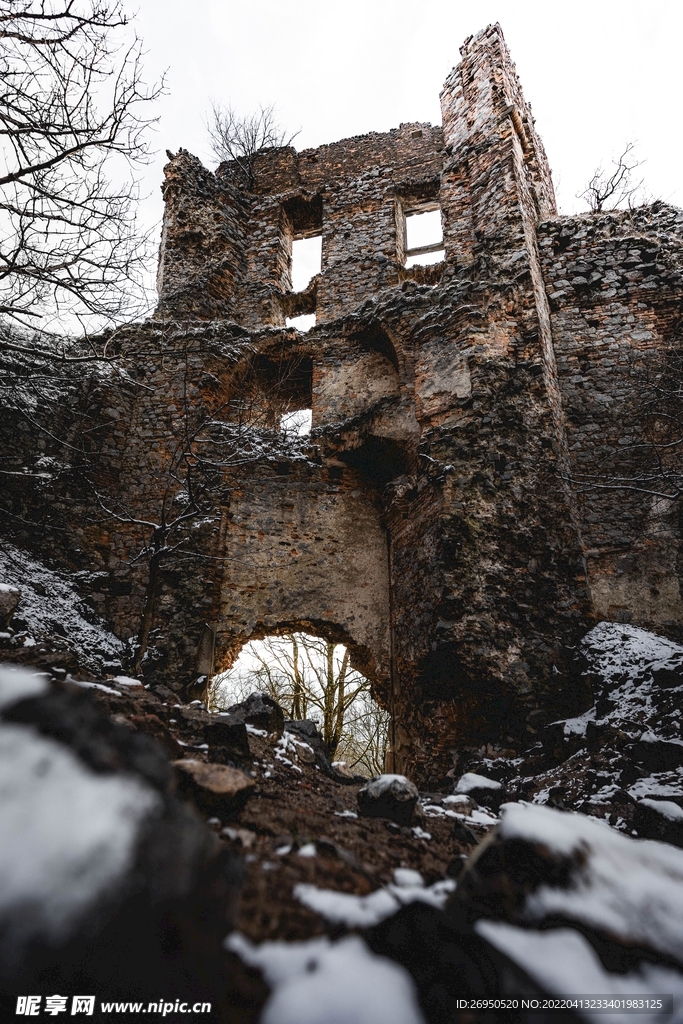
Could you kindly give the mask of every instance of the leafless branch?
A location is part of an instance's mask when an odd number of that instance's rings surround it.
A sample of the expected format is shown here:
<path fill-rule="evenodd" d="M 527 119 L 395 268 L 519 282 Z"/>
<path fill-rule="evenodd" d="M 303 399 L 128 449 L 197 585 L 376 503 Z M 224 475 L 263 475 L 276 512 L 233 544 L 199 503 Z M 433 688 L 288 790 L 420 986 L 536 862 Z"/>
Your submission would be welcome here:
<path fill-rule="evenodd" d="M 148 87 L 143 78 L 140 41 L 135 35 L 125 43 L 130 23 L 119 0 L 13 0 L 0 15 L 0 141 L 6 168 L 0 176 L 0 313 L 20 324 L 38 320 L 48 331 L 52 322 L 85 328 L 123 321 L 137 315 L 147 304 L 143 279 L 151 254 L 150 239 L 138 233 L 135 220 L 138 191 L 134 171 L 149 158 L 148 130 L 155 120 L 146 112 L 163 88 L 163 83 Z"/>
<path fill-rule="evenodd" d="M 207 126 L 212 151 L 219 162 L 228 161 L 235 162 L 248 189 L 254 185 L 254 161 L 257 154 L 265 149 L 290 146 L 300 132 L 289 135 L 277 121 L 274 105 L 259 108 L 258 112 L 242 117 L 236 114 L 230 106 L 224 107 L 214 102 Z"/>
<path fill-rule="evenodd" d="M 634 158 L 633 153 L 637 145 L 632 141 L 627 143 L 623 151 L 617 160 L 613 160 L 614 171 L 610 174 L 600 166 L 597 167 L 585 190 L 577 194 L 577 198 L 585 200 L 591 212 L 600 212 L 613 209 L 625 204 L 630 208 L 638 204 L 639 197 L 645 201 L 642 191 L 644 179 L 634 182 L 633 172 L 644 162 Z"/>

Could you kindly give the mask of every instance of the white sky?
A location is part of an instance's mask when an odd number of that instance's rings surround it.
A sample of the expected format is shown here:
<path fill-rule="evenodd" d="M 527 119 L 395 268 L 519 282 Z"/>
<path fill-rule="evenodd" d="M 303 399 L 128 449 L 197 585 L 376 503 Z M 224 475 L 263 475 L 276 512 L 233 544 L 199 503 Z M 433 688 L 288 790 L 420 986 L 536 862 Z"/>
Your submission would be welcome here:
<path fill-rule="evenodd" d="M 152 195 L 145 205 L 146 220 L 161 219 L 160 188 L 166 149 L 188 148 L 212 167 L 204 123 L 212 98 L 244 113 L 275 102 L 280 122 L 292 132 L 302 129 L 294 144 L 300 149 L 371 131 L 384 131 L 410 120 L 440 123 L 439 92 L 447 73 L 459 61 L 459 47 L 466 37 L 499 20 L 550 159 L 561 213 L 582 208 L 574 197 L 585 185 L 596 165 L 620 153 L 626 140 L 637 140 L 645 183 L 651 195 L 682 206 L 681 167 L 683 160 L 680 106 L 683 4 L 669 0 L 541 0 L 333 0 L 139 0 L 138 30 L 146 43 L 148 77 L 168 69 L 169 94 L 159 105 L 158 157 L 147 172 L 144 189 Z"/>

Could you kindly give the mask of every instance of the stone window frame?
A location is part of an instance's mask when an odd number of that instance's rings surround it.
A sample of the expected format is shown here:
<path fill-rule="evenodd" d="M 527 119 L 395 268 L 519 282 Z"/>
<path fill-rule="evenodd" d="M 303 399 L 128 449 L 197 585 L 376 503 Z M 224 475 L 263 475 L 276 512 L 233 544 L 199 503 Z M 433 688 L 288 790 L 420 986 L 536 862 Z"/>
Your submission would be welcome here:
<path fill-rule="evenodd" d="M 438 197 L 438 183 L 425 183 L 421 188 L 414 190 L 417 194 L 397 196 L 395 205 L 396 225 L 397 260 L 402 269 L 406 269 L 406 263 L 410 256 L 426 254 L 432 252 L 444 251 L 444 259 L 440 262 L 445 262 L 445 240 L 443 232 L 443 216 L 442 205 Z M 442 216 L 442 236 L 441 241 L 427 245 L 408 248 L 407 243 L 407 218 L 412 215 L 431 212 L 439 209 Z"/>

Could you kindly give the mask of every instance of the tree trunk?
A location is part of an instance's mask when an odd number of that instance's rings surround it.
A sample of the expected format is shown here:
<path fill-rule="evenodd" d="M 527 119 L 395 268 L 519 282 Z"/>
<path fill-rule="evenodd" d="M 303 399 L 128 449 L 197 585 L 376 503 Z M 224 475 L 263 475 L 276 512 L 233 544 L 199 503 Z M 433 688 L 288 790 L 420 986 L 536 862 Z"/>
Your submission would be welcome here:
<path fill-rule="evenodd" d="M 336 717 L 333 736 L 333 748 L 330 752 L 330 757 L 333 757 L 341 740 L 343 729 L 345 713 L 344 698 L 345 700 L 345 678 L 349 661 L 349 653 L 346 649 L 344 655 L 337 680 L 336 707 Z"/>
<path fill-rule="evenodd" d="M 293 697 L 292 712 L 291 716 L 293 720 L 301 720 L 304 716 L 302 708 L 302 688 L 300 671 L 299 666 L 299 653 L 297 639 L 293 634 L 291 638 L 293 657 L 294 692 Z"/>
<path fill-rule="evenodd" d="M 157 600 L 160 581 L 160 570 L 164 552 L 160 550 L 163 545 L 155 535 L 154 540 L 154 550 L 150 558 L 148 578 L 145 597 L 145 602 L 136 643 L 136 650 L 133 668 L 134 674 L 137 676 L 141 674 L 143 660 L 148 649 L 150 635 L 155 622 Z"/>

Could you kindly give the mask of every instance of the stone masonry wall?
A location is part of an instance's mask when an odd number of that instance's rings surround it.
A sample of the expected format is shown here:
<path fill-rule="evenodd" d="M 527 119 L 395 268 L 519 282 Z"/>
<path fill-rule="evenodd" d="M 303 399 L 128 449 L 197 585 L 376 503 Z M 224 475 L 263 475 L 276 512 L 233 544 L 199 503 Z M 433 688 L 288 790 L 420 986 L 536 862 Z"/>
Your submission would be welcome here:
<path fill-rule="evenodd" d="M 442 786 L 462 750 L 519 751 L 545 722 L 585 710 L 588 694 L 571 661 L 578 638 L 599 618 L 633 621 L 676 636 L 681 632 L 679 504 L 627 482 L 654 466 L 652 390 L 681 347 L 683 213 L 660 204 L 625 213 L 557 217 L 548 162 L 498 25 L 467 40 L 442 92 L 443 127 L 414 124 L 297 153 L 290 147 L 257 154 L 250 183 L 229 163 L 212 173 L 182 149 L 167 164 L 157 312 L 151 320 L 117 334 L 128 376 L 125 388 L 88 382 L 78 400 L 98 429 L 87 432 L 89 489 L 53 486 L 50 530 L 78 540 L 80 566 L 89 558 L 98 571 L 88 585 L 94 605 L 126 639 L 138 630 L 149 578 L 145 552 L 162 510 L 171 519 L 184 507 L 182 463 L 206 490 L 161 573 L 148 679 L 197 694 L 214 668 L 228 667 L 245 641 L 287 629 L 306 629 L 345 643 L 393 718 L 390 765 L 426 786 Z M 436 204 L 441 208 L 446 258 L 434 266 L 405 267 L 405 212 Z M 322 271 L 301 294 L 291 291 L 292 240 L 322 234 Z M 278 429 L 283 412 L 311 408 L 312 435 L 293 441 Z M 285 326 L 285 319 L 315 312 L 316 326 L 306 334 Z M 29 456 L 31 429 L 13 442 L 16 465 Z M 61 540 L 61 557 L 75 561 Z"/>

